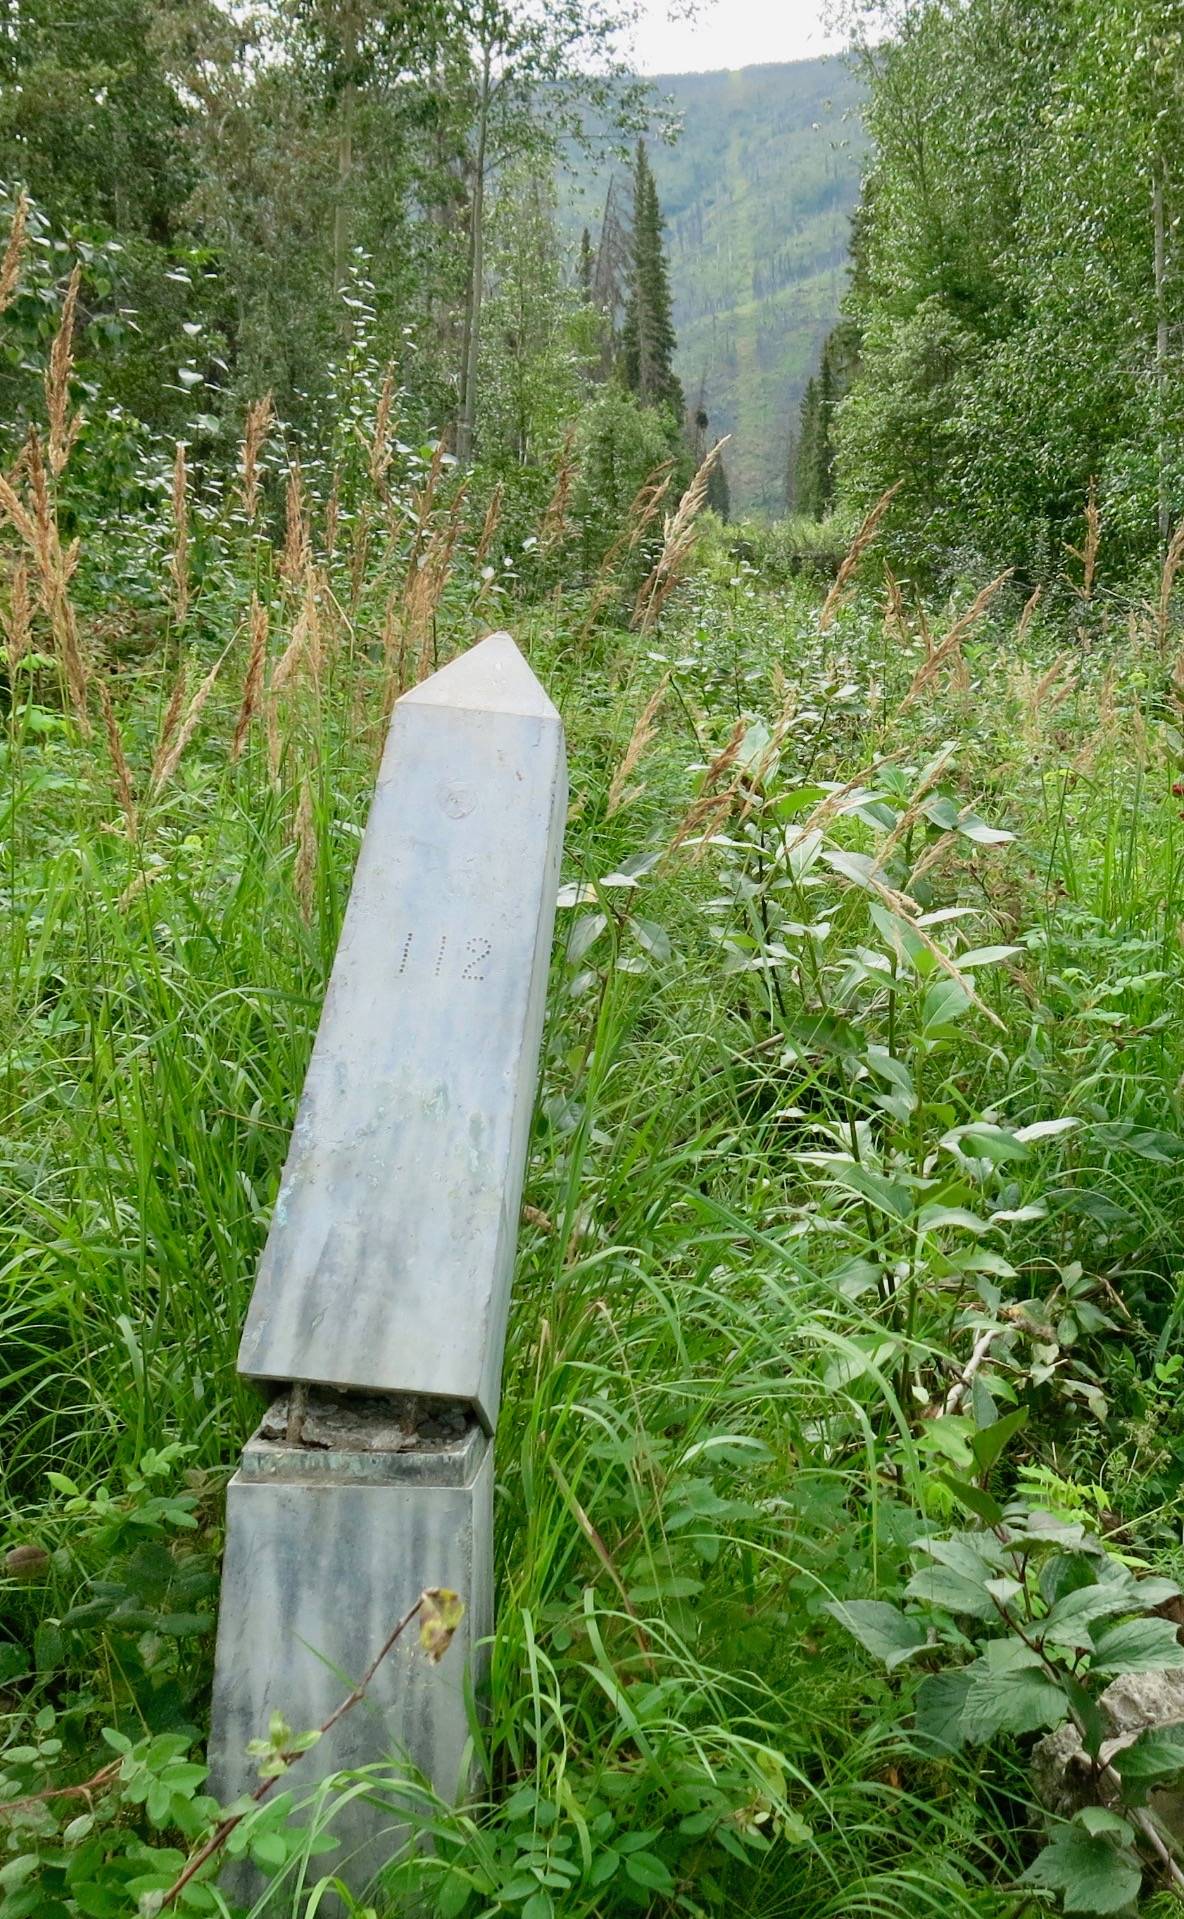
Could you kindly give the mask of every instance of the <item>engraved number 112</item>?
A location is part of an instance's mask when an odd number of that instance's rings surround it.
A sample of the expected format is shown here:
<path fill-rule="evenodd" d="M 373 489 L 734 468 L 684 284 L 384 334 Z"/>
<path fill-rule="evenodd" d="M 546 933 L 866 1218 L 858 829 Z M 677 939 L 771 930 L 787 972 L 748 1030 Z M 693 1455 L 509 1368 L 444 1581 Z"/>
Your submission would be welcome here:
<path fill-rule="evenodd" d="M 486 976 L 484 966 L 492 952 L 492 943 L 481 935 L 458 942 L 445 933 L 441 935 L 433 947 L 412 932 L 404 937 L 398 951 L 397 977 L 419 970 L 429 965 L 434 978 L 446 975 L 470 982 L 483 980 Z"/>

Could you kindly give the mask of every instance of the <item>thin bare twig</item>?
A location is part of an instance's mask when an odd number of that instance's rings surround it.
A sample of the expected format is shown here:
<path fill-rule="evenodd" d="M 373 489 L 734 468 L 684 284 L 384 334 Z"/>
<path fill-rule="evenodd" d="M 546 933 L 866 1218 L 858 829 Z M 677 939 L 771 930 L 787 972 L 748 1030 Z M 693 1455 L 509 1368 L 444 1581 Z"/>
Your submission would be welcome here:
<path fill-rule="evenodd" d="M 14 1813 L 29 1810 L 36 1806 L 56 1799 L 81 1797 L 90 1800 L 93 1794 L 112 1784 L 119 1773 L 121 1761 L 117 1759 L 98 1769 L 88 1780 L 76 1785 L 48 1789 L 6 1802 L 0 1808 L 0 1816 L 7 1817 Z"/>
<path fill-rule="evenodd" d="M 421 1611 L 437 1597 L 438 1589 L 429 1589 L 421 1594 L 395 1625 L 356 1686 L 339 1704 L 318 1729 L 318 1738 L 326 1736 L 346 1714 L 362 1701 L 377 1671 L 409 1625 Z M 223 1848 L 231 1834 L 249 1813 L 249 1807 L 225 1818 L 191 1857 L 178 1877 L 163 1895 L 160 1911 L 172 1906 L 201 1869 Z M 286 1762 L 284 1771 L 262 1779 L 249 1796 L 251 1805 L 261 1803 L 272 1791 L 280 1778 L 286 1777 L 287 1769 L 302 1756 L 300 1750 L 281 1755 Z"/>

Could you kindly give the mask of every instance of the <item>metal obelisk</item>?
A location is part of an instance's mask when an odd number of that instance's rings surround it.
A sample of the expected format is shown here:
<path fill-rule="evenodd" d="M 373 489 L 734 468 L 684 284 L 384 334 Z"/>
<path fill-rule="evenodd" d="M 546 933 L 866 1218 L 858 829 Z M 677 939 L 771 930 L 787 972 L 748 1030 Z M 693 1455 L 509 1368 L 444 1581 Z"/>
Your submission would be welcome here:
<path fill-rule="evenodd" d="M 239 1370 L 277 1393 L 230 1486 L 211 1739 L 212 1787 L 227 1799 L 253 1783 L 246 1742 L 264 1733 L 273 1710 L 298 1732 L 319 1725 L 362 1672 L 399 1615 L 426 1586 L 455 1587 L 467 1605 L 463 1627 L 438 1670 L 401 1644 L 378 1674 L 368 1699 L 300 1762 L 300 1782 L 373 1761 L 406 1756 L 447 1797 L 462 1787 L 469 1733 L 465 1693 L 478 1643 L 492 1631 L 492 1449 L 523 1176 L 536 1083 L 566 801 L 562 722 L 509 635 L 499 632 L 476 646 L 397 702 L 270 1231 L 240 1346 Z M 380 1815 L 360 1799 L 332 1829 L 346 1842 L 332 1869 L 360 1886 L 393 1849 Z"/>

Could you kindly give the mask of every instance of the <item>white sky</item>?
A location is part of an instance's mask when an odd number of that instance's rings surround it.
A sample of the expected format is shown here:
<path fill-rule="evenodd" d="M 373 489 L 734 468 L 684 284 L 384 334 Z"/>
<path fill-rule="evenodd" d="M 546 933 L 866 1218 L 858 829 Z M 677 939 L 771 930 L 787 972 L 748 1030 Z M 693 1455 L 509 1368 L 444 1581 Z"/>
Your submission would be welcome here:
<path fill-rule="evenodd" d="M 641 0 L 641 21 L 635 39 L 636 60 L 641 73 L 667 73 L 728 69 L 764 63 L 810 58 L 842 49 L 843 37 L 827 31 L 822 22 L 828 0 L 705 0 L 695 21 L 670 19 L 670 0 Z"/>

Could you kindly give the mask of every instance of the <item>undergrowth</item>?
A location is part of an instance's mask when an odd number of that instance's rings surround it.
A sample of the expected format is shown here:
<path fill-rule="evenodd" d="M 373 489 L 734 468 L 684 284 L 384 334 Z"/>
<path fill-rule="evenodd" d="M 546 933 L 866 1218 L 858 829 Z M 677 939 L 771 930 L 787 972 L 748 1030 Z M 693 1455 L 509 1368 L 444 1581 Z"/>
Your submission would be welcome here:
<path fill-rule="evenodd" d="M 828 601 L 708 535 L 692 568 L 686 521 L 662 550 L 660 473 L 596 575 L 564 564 L 580 533 L 553 501 L 541 541 L 497 534 L 497 499 L 471 501 L 438 447 L 389 447 L 381 370 L 355 366 L 353 435 L 336 470 L 305 473 L 262 408 L 252 421 L 239 482 L 215 494 L 175 464 L 167 525 L 153 506 L 71 558 L 69 381 L 60 368 L 56 440 L 31 442 L 5 511 L 0 1292 L 8 1373 L 0 1409 L 5 1536 L 0 1919 L 157 1911 L 216 1814 L 201 1791 L 223 1484 L 258 1410 L 233 1371 L 238 1337 L 332 956 L 391 700 L 503 618 L 564 713 L 572 769 L 567 858 L 497 1449 L 498 1622 L 487 1711 L 472 1728 L 482 1797 L 456 1811 L 392 1767 L 319 1790 L 293 1827 L 299 1764 L 233 1843 L 275 1878 L 254 1910 L 293 1915 L 326 1909 L 335 1804 L 362 1790 L 418 1834 L 374 1896 L 375 1908 L 457 1915 L 792 1914 L 797 1919 L 1168 1910 L 1181 1878 L 1147 1792 L 1184 1769 L 1176 1739 L 1149 1735 L 1115 1771 L 1100 1756 L 1099 1694 L 1117 1674 L 1178 1669 L 1181 1277 L 1181 688 L 1166 621 L 1141 610 L 1021 611 L 1007 584 L 925 609 L 890 581 Z M 1029 1774 L 1035 1737 L 1073 1726 L 1089 1763 L 1081 1807 L 1042 1811 Z M 227 1909 L 203 1874 L 176 1898 L 180 1909 Z M 264 1759 L 286 1774 L 289 1729 L 260 1729 Z"/>

